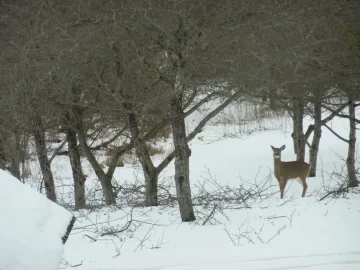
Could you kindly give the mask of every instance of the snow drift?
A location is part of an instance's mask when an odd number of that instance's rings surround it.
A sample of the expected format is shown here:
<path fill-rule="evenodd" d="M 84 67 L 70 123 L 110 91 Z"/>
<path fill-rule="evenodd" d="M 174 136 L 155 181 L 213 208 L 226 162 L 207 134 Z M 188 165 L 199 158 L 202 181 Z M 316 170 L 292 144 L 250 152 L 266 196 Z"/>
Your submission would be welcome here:
<path fill-rule="evenodd" d="M 72 214 L 60 206 L 47 199 L 47 198 L 23 184 L 7 172 L 0 170 L 0 270 L 52 270 L 58 269 L 62 259 L 63 251 L 63 242 L 65 242 L 68 234 L 74 220 Z"/>

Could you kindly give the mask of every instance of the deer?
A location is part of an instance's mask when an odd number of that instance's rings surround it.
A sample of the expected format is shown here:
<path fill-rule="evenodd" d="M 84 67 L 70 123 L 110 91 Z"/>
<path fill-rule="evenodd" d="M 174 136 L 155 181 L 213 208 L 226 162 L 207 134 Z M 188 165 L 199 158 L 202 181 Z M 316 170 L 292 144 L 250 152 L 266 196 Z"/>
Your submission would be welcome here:
<path fill-rule="evenodd" d="M 285 148 L 285 144 L 279 148 L 274 147 L 271 145 L 273 151 L 274 163 L 274 174 L 279 184 L 280 190 L 280 198 L 283 199 L 284 191 L 286 184 L 289 179 L 294 179 L 298 181 L 303 187 L 302 197 L 306 196 L 305 195 L 307 190 L 307 186 L 306 179 L 310 170 L 310 165 L 303 161 L 289 161 L 287 162 L 281 161 L 281 153 Z"/>

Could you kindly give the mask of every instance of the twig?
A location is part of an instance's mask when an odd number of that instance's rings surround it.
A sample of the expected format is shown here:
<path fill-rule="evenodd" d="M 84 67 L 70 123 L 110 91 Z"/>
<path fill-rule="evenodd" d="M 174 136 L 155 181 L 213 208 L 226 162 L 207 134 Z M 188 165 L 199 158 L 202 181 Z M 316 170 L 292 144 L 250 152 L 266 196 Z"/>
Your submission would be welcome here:
<path fill-rule="evenodd" d="M 267 217 L 267 219 L 272 219 L 283 218 L 287 218 L 287 216 L 270 216 L 272 217 Z"/>
<path fill-rule="evenodd" d="M 202 225 L 205 225 L 210 218 L 212 218 L 216 210 L 217 206 L 217 204 L 214 204 L 213 210 L 211 212 L 203 223 Z"/>
<path fill-rule="evenodd" d="M 285 224 L 284 226 L 277 231 L 278 232 L 274 234 L 266 243 L 266 244 L 270 242 L 275 236 L 280 235 L 280 232 L 287 227 L 286 226 Z"/>
<path fill-rule="evenodd" d="M 98 240 L 92 237 L 87 234 L 83 235 L 91 239 L 92 242 L 96 242 Z"/>
<path fill-rule="evenodd" d="M 226 227 L 225 225 L 224 228 L 224 229 L 231 241 L 234 245 L 235 247 L 236 245 L 235 241 L 234 241 Z"/>
<path fill-rule="evenodd" d="M 147 232 L 144 236 L 140 241 L 140 242 L 136 248 L 135 247 L 134 253 L 140 246 L 142 247 L 144 242 L 150 238 L 148 237 L 152 236 L 150 235 L 149 234 L 154 227 L 154 224 Z"/>
<path fill-rule="evenodd" d="M 129 216 L 130 214 L 130 220 L 128 220 L 126 224 L 119 230 L 110 230 L 99 235 L 101 236 L 110 235 L 114 235 L 125 231 L 128 230 L 128 229 L 134 220 L 133 219 L 133 212 L 134 208 L 132 208 L 130 212 L 131 213 L 127 215 Z"/>

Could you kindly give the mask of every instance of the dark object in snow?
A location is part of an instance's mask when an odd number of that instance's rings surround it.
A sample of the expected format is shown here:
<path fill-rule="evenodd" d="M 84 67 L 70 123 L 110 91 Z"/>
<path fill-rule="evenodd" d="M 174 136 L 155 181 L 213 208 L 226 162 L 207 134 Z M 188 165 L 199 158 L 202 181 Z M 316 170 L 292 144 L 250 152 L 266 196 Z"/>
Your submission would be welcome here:
<path fill-rule="evenodd" d="M 72 229 L 75 222 L 76 218 L 73 216 L 68 226 L 65 234 L 61 239 L 62 239 L 62 243 L 65 244 Z"/>

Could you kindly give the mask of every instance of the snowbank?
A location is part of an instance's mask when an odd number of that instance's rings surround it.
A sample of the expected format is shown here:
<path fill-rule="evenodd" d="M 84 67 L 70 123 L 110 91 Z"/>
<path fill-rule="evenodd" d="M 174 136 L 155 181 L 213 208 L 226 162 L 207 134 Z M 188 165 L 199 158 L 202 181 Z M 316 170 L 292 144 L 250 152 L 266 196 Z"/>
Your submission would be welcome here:
<path fill-rule="evenodd" d="M 63 253 L 63 248 L 62 237 L 64 236 L 72 218 L 72 214 L 60 206 L 52 202 L 29 187 L 24 185 L 8 173 L 0 169 L 0 270 L 57 270 L 61 262 Z"/>

